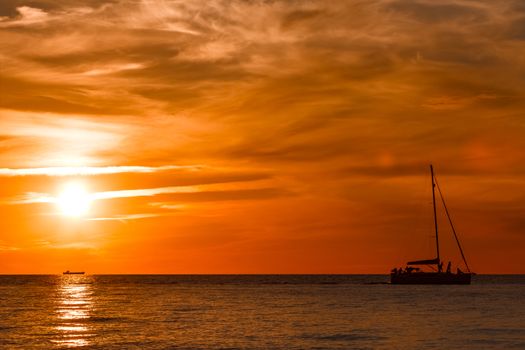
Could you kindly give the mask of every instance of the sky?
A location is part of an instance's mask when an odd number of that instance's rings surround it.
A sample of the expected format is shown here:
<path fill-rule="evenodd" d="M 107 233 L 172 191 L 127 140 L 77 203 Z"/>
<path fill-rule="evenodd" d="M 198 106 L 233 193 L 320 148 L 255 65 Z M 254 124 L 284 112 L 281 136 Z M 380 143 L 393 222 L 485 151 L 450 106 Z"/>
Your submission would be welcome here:
<path fill-rule="evenodd" d="M 432 164 L 471 269 L 479 273 L 525 273 L 525 6 L 522 1 L 429 0 L 325 1 L 1 0 L 0 13 L 0 273 L 59 273 L 66 269 L 100 273 L 385 273 L 409 260 L 434 258 L 431 190 L 429 168 Z M 441 205 L 437 207 L 443 260 L 461 261 Z M 70 217 L 63 208 L 89 197 L 89 212 Z M 71 183 L 78 185 L 73 202 L 60 202 Z"/>

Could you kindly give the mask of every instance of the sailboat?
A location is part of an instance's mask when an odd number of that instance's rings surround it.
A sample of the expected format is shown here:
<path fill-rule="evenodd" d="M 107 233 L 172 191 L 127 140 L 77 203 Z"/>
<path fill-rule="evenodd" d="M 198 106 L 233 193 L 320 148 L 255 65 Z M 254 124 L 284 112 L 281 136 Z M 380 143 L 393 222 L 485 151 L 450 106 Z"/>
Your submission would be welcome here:
<path fill-rule="evenodd" d="M 403 269 L 394 268 L 391 272 L 390 276 L 391 284 L 470 284 L 473 273 L 469 269 L 465 256 L 451 219 L 438 183 L 435 177 L 432 165 L 430 165 L 431 178 L 432 182 L 432 193 L 434 221 L 436 249 L 436 257 L 432 259 L 419 260 L 407 262 L 407 267 Z M 436 212 L 436 197 L 435 190 L 437 188 L 446 214 L 467 271 L 463 273 L 458 267 L 455 273 L 452 272 L 450 262 L 449 262 L 445 272 L 443 270 L 443 263 L 440 257 L 438 227 Z M 412 267 L 424 265 L 431 267 L 434 270 L 430 272 L 421 271 L 420 267 Z"/>

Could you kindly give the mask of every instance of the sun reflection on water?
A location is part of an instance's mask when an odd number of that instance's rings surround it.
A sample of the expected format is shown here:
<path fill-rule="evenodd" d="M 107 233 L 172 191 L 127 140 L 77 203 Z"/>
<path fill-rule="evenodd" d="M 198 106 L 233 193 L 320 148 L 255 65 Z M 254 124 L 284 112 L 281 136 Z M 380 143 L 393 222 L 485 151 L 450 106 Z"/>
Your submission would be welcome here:
<path fill-rule="evenodd" d="M 52 340 L 54 344 L 65 347 L 78 347 L 90 345 L 90 339 L 93 335 L 89 326 L 88 322 L 91 316 L 93 309 L 93 300 L 90 280 L 89 276 L 70 276 L 62 276 L 58 286 L 57 295 L 57 301 L 55 310 L 57 321 L 55 328 L 57 332 L 57 339 Z"/>

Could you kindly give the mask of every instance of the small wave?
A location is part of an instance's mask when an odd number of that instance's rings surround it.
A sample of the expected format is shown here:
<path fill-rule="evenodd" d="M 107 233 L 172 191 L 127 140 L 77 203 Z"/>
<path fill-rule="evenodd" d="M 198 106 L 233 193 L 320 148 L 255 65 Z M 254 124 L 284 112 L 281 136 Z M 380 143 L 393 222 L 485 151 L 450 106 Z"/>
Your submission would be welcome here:
<path fill-rule="evenodd" d="M 523 334 L 523 329 L 517 328 L 477 328 L 473 330 L 473 333 L 480 334 Z"/>
<path fill-rule="evenodd" d="M 192 307 L 188 306 L 188 307 L 181 306 L 181 307 L 174 308 L 172 311 L 175 313 L 187 313 L 204 311 L 210 308 L 202 307 Z"/>
<path fill-rule="evenodd" d="M 113 322 L 117 322 L 124 321 L 124 319 L 120 317 L 91 317 L 90 320 L 91 322 L 100 323 Z"/>
<path fill-rule="evenodd" d="M 338 333 L 334 334 L 306 334 L 302 336 L 302 338 L 315 340 L 322 341 L 362 341 L 366 340 L 370 341 L 374 341 L 386 339 L 385 337 L 371 334 L 347 333 Z"/>

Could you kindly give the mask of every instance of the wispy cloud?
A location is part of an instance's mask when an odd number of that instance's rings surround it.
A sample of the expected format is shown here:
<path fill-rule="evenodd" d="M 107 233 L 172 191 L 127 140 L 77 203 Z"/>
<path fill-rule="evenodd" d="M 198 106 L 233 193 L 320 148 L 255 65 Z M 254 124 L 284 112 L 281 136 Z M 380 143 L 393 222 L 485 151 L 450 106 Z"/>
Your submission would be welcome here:
<path fill-rule="evenodd" d="M 168 165 L 165 166 L 152 167 L 150 166 L 117 166 L 95 167 L 56 167 L 34 168 L 24 168 L 18 169 L 4 168 L 0 168 L 0 176 L 38 176 L 42 175 L 51 176 L 86 176 L 112 174 L 127 173 L 152 173 L 164 171 L 177 170 L 183 169 L 186 170 L 198 170 L 203 166 L 195 165 L 184 166 Z"/>
<path fill-rule="evenodd" d="M 176 187 L 151 188 L 147 189 L 122 190 L 114 191 L 96 192 L 88 195 L 91 200 L 100 200 L 120 198 L 143 197 L 148 197 L 161 194 L 180 193 L 190 193 L 199 191 L 198 187 L 194 186 L 180 186 Z M 45 193 L 29 192 L 19 196 L 7 200 L 3 203 L 12 204 L 22 204 L 45 203 L 56 203 L 60 200 L 58 197 Z"/>
<path fill-rule="evenodd" d="M 112 191 L 94 193 L 92 196 L 93 200 L 107 199 L 118 198 L 141 197 L 147 197 L 154 196 L 160 194 L 183 193 L 190 193 L 199 191 L 199 188 L 196 186 L 177 186 L 175 187 L 167 187 L 159 188 L 141 189 Z"/>
<path fill-rule="evenodd" d="M 91 201 L 123 198 L 144 197 L 151 197 L 163 194 L 182 194 L 199 193 L 206 194 L 211 199 L 216 197 L 224 199 L 233 198 L 237 198 L 245 196 L 252 196 L 252 198 L 271 195 L 289 193 L 273 188 L 264 188 L 269 182 L 269 180 L 257 180 L 257 181 L 223 183 L 208 184 L 191 186 L 174 186 L 153 188 L 107 191 L 96 192 L 88 194 Z M 13 198 L 9 198 L 3 202 L 9 204 L 55 203 L 59 200 L 58 197 L 48 193 L 28 192 Z"/>
<path fill-rule="evenodd" d="M 60 242 L 53 242 L 41 240 L 34 242 L 37 247 L 42 247 L 54 249 L 93 249 L 97 248 L 97 245 L 92 242 L 82 241 L 70 242 L 66 243 Z"/>
<path fill-rule="evenodd" d="M 154 218 L 164 216 L 170 216 L 175 215 L 172 213 L 143 213 L 139 214 L 129 214 L 119 215 L 108 217 L 101 217 L 87 218 L 84 220 L 91 221 L 116 221 L 125 222 L 131 220 Z"/>
<path fill-rule="evenodd" d="M 5 244 L 1 244 L 0 242 L 0 251 L 17 251 L 21 248 L 14 246 L 7 245 Z"/>
<path fill-rule="evenodd" d="M 52 113 L 37 113 L 0 109 L 0 115 L 2 128 L 1 133 L 9 138 L 5 142 L 5 147 L 0 155 L 3 164 L 12 164 L 18 167 L 24 164 L 51 166 L 52 165 L 81 166 L 97 164 L 96 154 L 117 146 L 125 138 L 125 134 L 133 131 L 133 126 L 114 121 L 101 121 L 93 120 L 82 115 L 64 115 Z"/>
<path fill-rule="evenodd" d="M 126 64 L 108 65 L 91 69 L 81 74 L 88 76 L 96 76 L 115 73 L 119 72 L 139 69 L 144 68 L 144 65 L 139 63 L 124 63 Z"/>
<path fill-rule="evenodd" d="M 15 204 L 13 205 L 22 204 L 45 203 L 57 203 L 57 197 L 52 196 L 48 194 L 35 192 L 28 192 L 26 193 L 3 201 L 4 204 Z"/>

